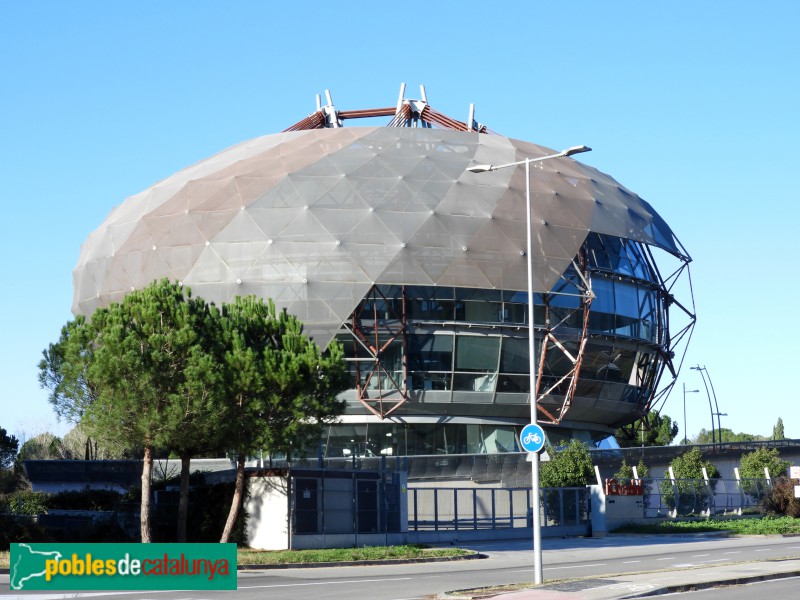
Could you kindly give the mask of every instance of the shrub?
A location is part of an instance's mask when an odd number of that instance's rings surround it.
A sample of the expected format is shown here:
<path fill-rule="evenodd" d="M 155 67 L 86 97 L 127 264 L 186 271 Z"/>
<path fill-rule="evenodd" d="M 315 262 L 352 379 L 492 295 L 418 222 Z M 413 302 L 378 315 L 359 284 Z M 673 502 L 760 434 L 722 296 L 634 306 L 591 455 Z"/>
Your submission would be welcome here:
<path fill-rule="evenodd" d="M 572 439 L 566 444 L 561 444 L 556 448 L 549 447 L 550 461 L 541 463 L 540 472 L 540 487 L 581 487 L 587 485 L 592 479 L 594 471 L 590 454 L 587 446 L 578 440 Z"/>
<path fill-rule="evenodd" d="M 30 542 L 34 543 L 52 541 L 54 539 L 31 517 L 21 517 L 10 515 L 4 515 L 0 514 L 0 550 L 9 550 L 10 543 Z"/>
<path fill-rule="evenodd" d="M 58 493 L 49 497 L 47 501 L 47 507 L 52 509 L 73 510 L 102 511 L 112 511 L 120 501 L 122 497 L 118 492 L 111 490 L 86 489 L 79 491 L 67 491 Z"/>
<path fill-rule="evenodd" d="M 742 454 L 740 462 L 740 477 L 744 479 L 761 479 L 765 478 L 765 466 L 769 471 L 771 477 L 775 477 L 786 476 L 790 465 L 789 461 L 781 459 L 776 448 L 760 448 L 750 453 Z"/>
<path fill-rule="evenodd" d="M 35 516 L 47 512 L 47 506 L 48 494 L 41 492 L 34 492 L 26 490 L 21 490 L 8 495 L 7 499 L 8 505 L 8 512 L 13 515 L 20 515 Z"/>
<path fill-rule="evenodd" d="M 644 509 L 648 507 L 650 502 L 651 494 L 649 486 L 646 480 L 649 474 L 649 469 L 641 458 L 637 466 L 637 473 L 642 484 L 643 488 L 642 500 Z M 617 481 L 622 483 L 626 483 L 634 478 L 633 468 L 627 464 L 624 457 L 620 468 L 614 476 Z"/>
<path fill-rule="evenodd" d="M 617 481 L 625 483 L 634 478 L 633 468 L 623 459 L 620 469 L 615 473 L 614 477 Z M 641 459 L 637 465 L 637 470 L 639 479 L 646 479 L 649 474 L 649 469 Z"/>
<path fill-rule="evenodd" d="M 561 444 L 556 448 L 548 447 L 549 461 L 541 463 L 540 478 L 540 487 L 549 488 L 583 487 L 589 483 L 593 476 L 593 468 L 590 454 L 587 446 L 578 440 L 574 439 L 565 444 Z M 569 515 L 574 515 L 578 508 L 575 493 L 564 493 L 558 489 L 545 490 L 540 497 L 549 523 L 561 523 L 561 517 L 559 509 L 560 503 L 559 498 L 563 495 L 565 519 L 569 520 Z"/>
<path fill-rule="evenodd" d="M 771 487 L 765 478 L 765 467 L 770 473 L 771 477 L 779 477 L 787 474 L 790 462 L 780 459 L 777 449 L 761 448 L 755 451 L 742 455 L 739 470 L 743 491 L 754 499 L 759 499 L 762 503 L 770 492 Z M 760 505 L 759 509 L 763 511 Z"/>
<path fill-rule="evenodd" d="M 667 479 L 661 482 L 662 502 L 672 509 L 683 515 L 697 514 L 709 508 L 712 500 L 711 492 L 720 476 L 719 469 L 709 461 L 704 459 L 699 449 L 695 447 L 674 459 L 670 464 L 676 479 L 675 485 L 671 480 Z M 710 481 L 708 487 L 703 477 L 703 470 L 704 466 Z"/>
<path fill-rule="evenodd" d="M 794 497 L 794 480 L 784 477 L 779 477 L 773 484 L 766 496 L 762 499 L 760 507 L 762 511 L 770 515 L 783 515 L 796 518 L 800 517 L 800 499 Z"/>

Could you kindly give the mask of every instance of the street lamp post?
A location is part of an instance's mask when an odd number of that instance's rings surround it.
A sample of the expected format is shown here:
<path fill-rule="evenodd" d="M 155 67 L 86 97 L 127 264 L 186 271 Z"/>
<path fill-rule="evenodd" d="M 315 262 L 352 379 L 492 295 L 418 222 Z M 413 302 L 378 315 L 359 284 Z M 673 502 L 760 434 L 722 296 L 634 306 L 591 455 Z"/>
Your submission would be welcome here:
<path fill-rule="evenodd" d="M 536 380 L 537 372 L 535 354 L 534 299 L 532 249 L 532 212 L 530 167 L 531 163 L 569 156 L 580 153 L 591 151 L 588 146 L 574 146 L 557 153 L 536 158 L 528 158 L 521 161 L 498 165 L 481 164 L 470 167 L 466 170 L 473 173 L 489 172 L 525 164 L 526 186 L 526 226 L 528 297 L 529 375 L 531 423 L 536 424 L 538 420 L 536 401 Z M 535 452 L 529 454 L 532 476 L 532 519 L 534 562 L 534 583 L 538 585 L 543 582 L 542 567 L 541 536 L 541 526 L 539 510 L 540 502 L 539 475 L 539 454 Z"/>
<path fill-rule="evenodd" d="M 687 434 L 688 432 L 687 428 L 686 411 L 686 393 L 699 393 L 700 390 L 697 389 L 693 390 L 687 390 L 684 382 L 683 384 L 683 402 L 684 424 L 684 446 L 688 444 Z"/>
<path fill-rule="evenodd" d="M 719 444 L 721 445 L 723 441 L 722 438 L 721 420 L 720 419 L 721 416 L 728 416 L 728 414 L 726 413 L 715 412 L 714 414 L 717 416 L 717 429 Z"/>
<path fill-rule="evenodd" d="M 707 367 L 698 365 L 695 367 L 690 367 L 690 369 L 698 371 L 701 375 L 707 393 L 711 415 L 712 435 L 712 444 L 717 444 L 717 437 L 719 437 L 720 445 L 722 441 L 720 429 L 719 408 L 715 391 Z M 716 437 L 714 430 L 714 416 L 717 415 L 717 430 L 719 433 Z M 713 396 L 714 407 L 712 407 L 712 394 Z M 710 386 L 710 393 L 709 390 L 709 384 Z"/>

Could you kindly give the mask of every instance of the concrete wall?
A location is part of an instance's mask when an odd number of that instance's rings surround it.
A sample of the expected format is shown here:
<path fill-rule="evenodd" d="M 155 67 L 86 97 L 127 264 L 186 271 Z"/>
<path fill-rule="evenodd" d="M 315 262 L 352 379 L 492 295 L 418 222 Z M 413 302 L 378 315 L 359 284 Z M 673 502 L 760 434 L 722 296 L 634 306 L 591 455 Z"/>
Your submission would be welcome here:
<path fill-rule="evenodd" d="M 268 550 L 282 550 L 290 548 L 289 519 L 288 476 L 264 476 L 249 478 L 250 492 L 244 507 L 249 517 L 247 523 L 247 545 L 253 548 Z"/>

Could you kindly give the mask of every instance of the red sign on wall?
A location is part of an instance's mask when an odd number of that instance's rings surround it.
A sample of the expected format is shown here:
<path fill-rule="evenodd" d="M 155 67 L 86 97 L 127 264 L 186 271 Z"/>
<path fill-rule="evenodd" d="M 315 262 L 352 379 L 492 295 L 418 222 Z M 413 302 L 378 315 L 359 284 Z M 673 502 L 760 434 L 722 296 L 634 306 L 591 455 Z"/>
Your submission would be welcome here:
<path fill-rule="evenodd" d="M 643 495 L 643 486 L 635 480 L 630 480 L 630 484 L 623 484 L 614 479 L 605 479 L 605 495 L 621 495 L 623 496 L 634 495 L 640 496 Z"/>

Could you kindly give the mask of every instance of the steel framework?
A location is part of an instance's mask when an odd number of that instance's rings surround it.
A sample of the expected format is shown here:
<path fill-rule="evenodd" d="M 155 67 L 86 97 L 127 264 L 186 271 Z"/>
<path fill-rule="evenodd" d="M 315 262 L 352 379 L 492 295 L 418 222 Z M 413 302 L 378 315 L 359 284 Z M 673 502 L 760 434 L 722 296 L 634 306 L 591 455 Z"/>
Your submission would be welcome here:
<path fill-rule="evenodd" d="M 344 326 L 363 355 L 348 359 L 355 362 L 356 399 L 378 418 L 384 419 L 409 401 L 407 351 L 409 333 L 413 333 L 408 318 L 405 286 L 401 286 L 402 294 L 399 307 L 384 296 L 377 286 L 373 286 Z M 539 352 L 536 403 L 541 422 L 558 426 L 567 416 L 575 399 L 588 341 L 595 335 L 590 332 L 590 311 L 595 295 L 592 289 L 592 272 L 588 264 L 588 249 L 585 243 L 570 270 L 560 278 L 576 289 L 579 300 L 577 307 L 568 311 L 554 309 L 554 302 L 564 294 L 557 292 L 543 294 L 544 324 L 539 330 L 541 348 Z M 666 280 L 662 278 L 648 250 L 646 259 L 657 280 L 658 293 L 663 310 L 658 310 L 656 348 L 661 360 L 654 361 L 641 357 L 635 369 L 638 387 L 653 390 L 651 397 L 642 403 L 638 417 L 644 419 L 660 400 L 665 399 L 675 382 L 680 365 L 675 363 L 677 345 L 688 342 L 696 316 L 675 300 L 670 290 L 671 282 L 681 273 L 685 265 Z M 567 372 L 559 374 L 555 381 L 544 384 L 548 359 L 553 353 L 557 353 L 572 365 Z M 389 348 L 399 340 L 401 349 L 401 366 L 399 373 L 390 371 L 382 360 Z M 670 311 L 677 306 L 689 319 L 688 325 L 670 337 Z M 664 388 L 658 389 L 666 370 L 673 378 Z M 609 364 L 614 362 L 609 355 Z"/>
<path fill-rule="evenodd" d="M 285 132 L 342 127 L 344 120 L 392 116 L 389 127 L 420 127 L 429 128 L 435 125 L 445 129 L 460 131 L 473 131 L 481 133 L 489 133 L 488 127 L 474 121 L 474 105 L 470 105 L 469 117 L 466 122 L 459 121 L 435 110 L 428 103 L 424 86 L 420 86 L 420 100 L 405 99 L 405 84 L 401 84 L 400 93 L 396 107 L 390 107 L 341 111 L 335 109 L 329 90 L 325 91 L 327 104 L 322 105 L 320 96 L 316 95 L 317 110 L 283 131 Z"/>

